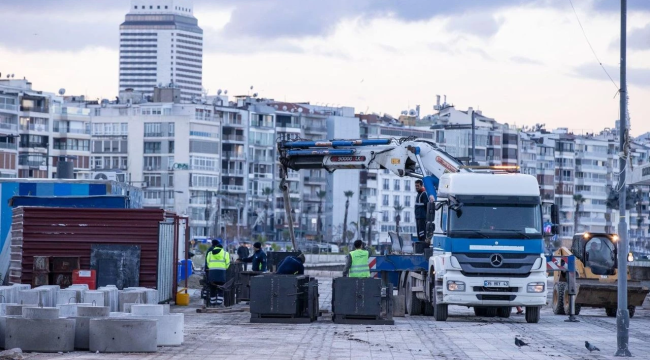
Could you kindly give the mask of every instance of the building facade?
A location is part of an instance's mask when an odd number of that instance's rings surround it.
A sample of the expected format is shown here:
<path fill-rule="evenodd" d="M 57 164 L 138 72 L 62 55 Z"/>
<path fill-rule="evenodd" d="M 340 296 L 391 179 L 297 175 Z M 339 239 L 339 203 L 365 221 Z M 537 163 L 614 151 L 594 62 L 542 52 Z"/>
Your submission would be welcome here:
<path fill-rule="evenodd" d="M 202 82 L 203 31 L 198 25 L 198 21 L 193 14 L 193 3 L 189 0 L 132 0 L 130 10 L 125 16 L 125 20 L 120 26 L 120 59 L 119 92 L 129 89 L 142 93 L 144 97 L 153 95 L 153 88 L 157 86 L 174 86 L 181 89 L 182 100 L 187 102 L 202 98 Z"/>

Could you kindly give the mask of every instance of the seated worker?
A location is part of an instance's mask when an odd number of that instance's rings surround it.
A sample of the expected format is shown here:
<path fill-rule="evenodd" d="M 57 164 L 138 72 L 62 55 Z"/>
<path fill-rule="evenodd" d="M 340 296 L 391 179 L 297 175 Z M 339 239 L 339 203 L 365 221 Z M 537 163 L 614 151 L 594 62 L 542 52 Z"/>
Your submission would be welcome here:
<path fill-rule="evenodd" d="M 369 252 L 363 249 L 363 242 L 360 240 L 356 240 L 354 243 L 355 250 L 350 252 L 346 258 L 346 264 L 343 271 L 343 277 L 354 277 L 369 278 L 370 274 L 368 262 L 369 258 Z"/>
<path fill-rule="evenodd" d="M 278 265 L 276 274 L 299 275 L 304 275 L 304 271 L 305 255 L 301 253 L 297 256 L 291 256 L 287 257 Z"/>

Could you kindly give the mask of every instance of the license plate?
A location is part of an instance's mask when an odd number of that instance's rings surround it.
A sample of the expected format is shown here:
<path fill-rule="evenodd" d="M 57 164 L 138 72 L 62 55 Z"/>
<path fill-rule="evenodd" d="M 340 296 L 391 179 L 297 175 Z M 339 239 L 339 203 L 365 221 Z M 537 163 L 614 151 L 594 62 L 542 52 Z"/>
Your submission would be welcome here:
<path fill-rule="evenodd" d="M 484 281 L 484 287 L 509 287 L 509 281 Z"/>

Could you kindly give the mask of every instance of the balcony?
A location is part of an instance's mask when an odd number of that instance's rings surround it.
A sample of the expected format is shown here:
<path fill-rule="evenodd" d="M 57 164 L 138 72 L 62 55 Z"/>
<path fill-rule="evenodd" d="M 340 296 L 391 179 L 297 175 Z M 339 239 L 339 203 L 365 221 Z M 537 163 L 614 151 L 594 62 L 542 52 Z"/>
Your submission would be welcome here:
<path fill-rule="evenodd" d="M 27 166 L 31 168 L 38 168 L 47 166 L 46 162 L 44 159 L 40 161 L 38 160 L 20 160 L 19 158 L 19 162 L 18 165 L 21 166 Z"/>
<path fill-rule="evenodd" d="M 253 159 L 255 162 L 260 163 L 272 163 L 274 162 L 274 158 L 270 156 L 254 156 Z"/>
<path fill-rule="evenodd" d="M 240 142 L 244 142 L 245 140 L 243 135 L 223 135 L 222 138 L 223 141 L 231 141 Z"/>
<path fill-rule="evenodd" d="M 77 134 L 90 135 L 90 133 L 89 129 L 73 129 L 62 127 L 54 127 L 54 132 L 57 132 L 63 134 Z"/>
<path fill-rule="evenodd" d="M 163 137 L 163 133 L 161 132 L 145 132 L 144 135 L 144 137 Z"/>
<path fill-rule="evenodd" d="M 16 106 L 18 105 L 10 104 L 6 104 L 2 103 L 1 105 L 0 103 L 0 110 L 16 111 L 18 107 Z"/>
<path fill-rule="evenodd" d="M 46 106 L 21 106 L 20 109 L 20 111 L 27 112 L 34 112 L 45 113 L 49 113 L 49 108 Z"/>
<path fill-rule="evenodd" d="M 327 131 L 327 127 L 323 126 L 313 125 L 309 125 L 311 126 L 305 126 L 305 131 L 309 133 L 326 133 Z"/>
<path fill-rule="evenodd" d="M 243 127 L 244 125 L 243 121 L 240 119 L 233 118 L 229 116 L 227 116 L 223 118 L 223 120 L 222 125 L 228 127 Z"/>
<path fill-rule="evenodd" d="M 288 123 L 278 122 L 276 125 L 277 128 L 297 129 L 299 129 L 301 128 L 300 124 L 292 123 Z"/>
<path fill-rule="evenodd" d="M 242 152 L 228 151 L 224 151 L 222 155 L 224 159 L 238 159 L 245 160 L 246 155 Z"/>
<path fill-rule="evenodd" d="M 311 176 L 305 176 L 304 179 L 305 183 L 317 183 L 319 184 L 324 183 L 328 180 L 327 179 L 323 177 Z"/>
<path fill-rule="evenodd" d="M 245 192 L 245 189 L 243 185 L 222 185 L 221 187 L 221 191 L 228 192 Z"/>
<path fill-rule="evenodd" d="M 239 169 L 222 169 L 222 175 L 227 176 L 242 176 L 244 175 L 244 171 Z"/>
<path fill-rule="evenodd" d="M 314 202 L 320 202 L 321 200 L 317 195 L 313 194 L 303 194 L 302 199 L 303 201 Z M 325 199 L 322 200 L 325 201 Z"/>
<path fill-rule="evenodd" d="M 48 144 L 47 143 L 27 142 L 20 142 L 19 145 L 19 147 L 26 148 L 41 148 L 45 149 L 48 148 Z"/>
<path fill-rule="evenodd" d="M 15 150 L 17 149 L 17 145 L 16 143 L 0 142 L 0 149 L 4 149 Z"/>
<path fill-rule="evenodd" d="M 6 130 L 13 131 L 17 131 L 18 127 L 17 124 L 4 123 L 0 123 L 0 130 Z"/>

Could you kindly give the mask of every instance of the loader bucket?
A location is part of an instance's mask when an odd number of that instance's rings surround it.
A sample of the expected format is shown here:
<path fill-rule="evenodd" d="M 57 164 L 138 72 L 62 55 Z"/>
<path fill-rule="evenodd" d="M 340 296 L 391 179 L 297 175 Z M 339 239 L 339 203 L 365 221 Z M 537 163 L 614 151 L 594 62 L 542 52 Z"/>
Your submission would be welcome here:
<path fill-rule="evenodd" d="M 576 295 L 575 304 L 588 307 L 616 307 L 617 303 L 618 289 L 616 283 L 582 282 L 578 284 L 578 294 Z M 641 286 L 638 284 L 628 284 L 628 306 L 641 306 L 643 303 L 646 296 L 650 290 L 646 287 Z"/>

